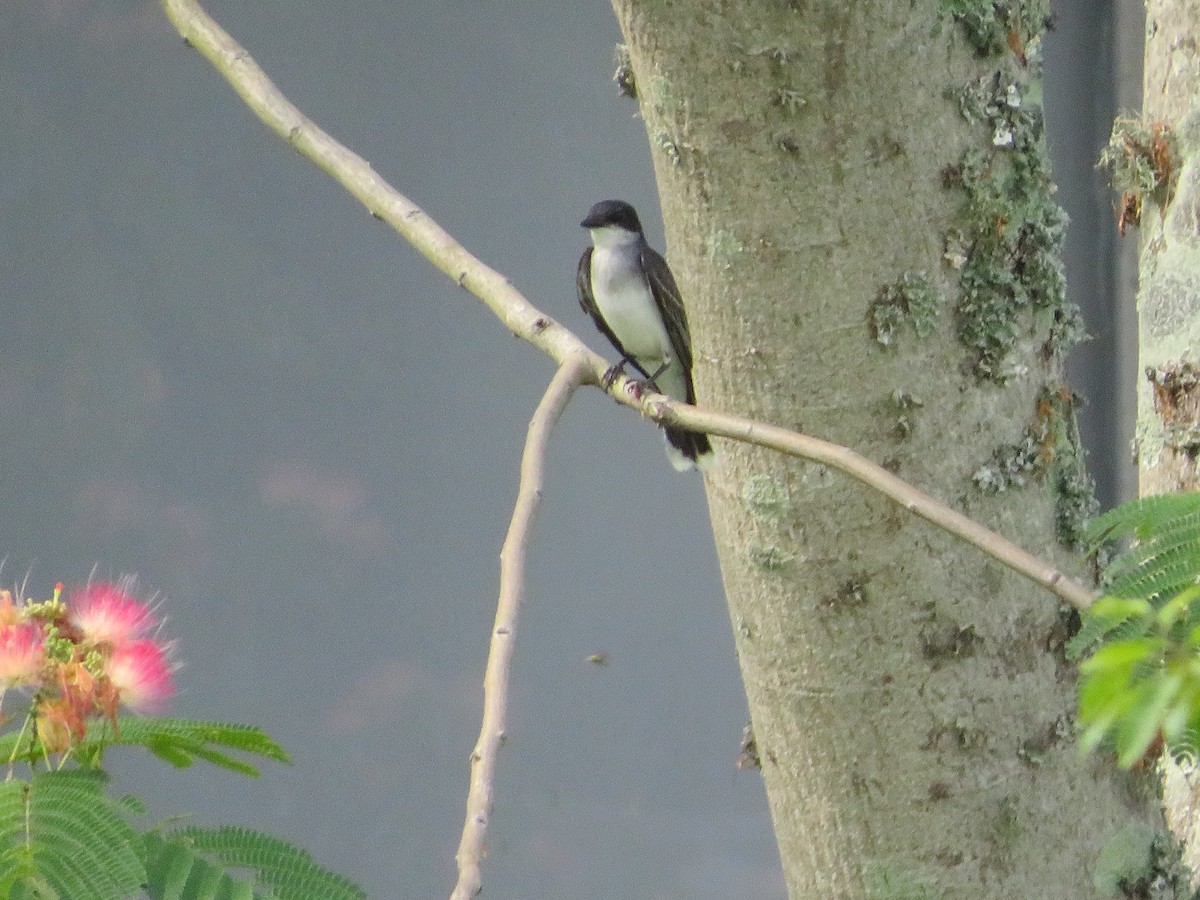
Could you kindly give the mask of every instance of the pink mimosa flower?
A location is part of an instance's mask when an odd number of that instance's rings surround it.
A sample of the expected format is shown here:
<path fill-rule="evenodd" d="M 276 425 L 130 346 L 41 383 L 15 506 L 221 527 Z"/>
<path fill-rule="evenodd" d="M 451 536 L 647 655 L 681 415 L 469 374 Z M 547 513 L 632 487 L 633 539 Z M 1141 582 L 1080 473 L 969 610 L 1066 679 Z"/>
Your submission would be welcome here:
<path fill-rule="evenodd" d="M 157 626 L 156 619 L 149 608 L 116 585 L 108 583 L 95 583 L 74 594 L 69 607 L 69 619 L 80 631 L 86 641 L 97 644 L 106 643 L 114 647 L 143 637 Z"/>
<path fill-rule="evenodd" d="M 41 671 L 45 661 L 44 633 L 41 627 L 31 624 L 7 624 L 0 627 L 0 685 L 11 686 L 34 681 Z"/>
<path fill-rule="evenodd" d="M 175 692 L 171 669 L 164 647 L 154 641 L 145 639 L 126 642 L 115 645 L 104 672 L 117 692 L 121 703 L 137 711 L 150 711 L 160 709 Z"/>

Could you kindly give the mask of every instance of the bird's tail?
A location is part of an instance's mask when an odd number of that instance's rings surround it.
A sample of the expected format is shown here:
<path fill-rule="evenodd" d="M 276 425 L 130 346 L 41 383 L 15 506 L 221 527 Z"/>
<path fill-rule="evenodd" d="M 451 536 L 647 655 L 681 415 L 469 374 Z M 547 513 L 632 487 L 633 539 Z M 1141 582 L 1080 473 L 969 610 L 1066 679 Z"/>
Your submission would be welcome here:
<path fill-rule="evenodd" d="M 665 428 L 667 457 L 676 471 L 687 471 L 693 469 L 707 470 L 715 463 L 715 456 L 707 434 L 678 428 Z"/>

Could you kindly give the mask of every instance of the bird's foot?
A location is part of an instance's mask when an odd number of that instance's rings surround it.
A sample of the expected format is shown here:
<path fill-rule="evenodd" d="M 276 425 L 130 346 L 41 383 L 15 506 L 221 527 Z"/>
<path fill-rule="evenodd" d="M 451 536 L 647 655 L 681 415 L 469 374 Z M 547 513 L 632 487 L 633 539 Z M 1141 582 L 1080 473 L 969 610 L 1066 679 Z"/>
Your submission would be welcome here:
<path fill-rule="evenodd" d="M 671 361 L 667 360 L 652 374 L 642 380 L 630 380 L 629 391 L 636 399 L 640 399 L 643 394 L 648 391 L 663 393 L 656 379 L 668 369 Z M 618 377 L 625 375 L 625 366 L 632 363 L 642 375 L 647 375 L 646 371 L 639 365 L 627 358 L 625 358 L 607 369 L 602 377 L 602 385 L 606 390 L 610 389 Z"/>
<path fill-rule="evenodd" d="M 653 377 L 650 378 L 631 380 L 629 384 L 629 392 L 634 398 L 640 400 L 647 393 L 664 393 Z"/>
<path fill-rule="evenodd" d="M 605 390 L 610 389 L 615 382 L 617 378 L 625 374 L 624 370 L 627 362 L 623 360 L 607 369 L 602 377 L 602 384 Z"/>
<path fill-rule="evenodd" d="M 647 378 L 634 382 L 637 386 L 637 392 L 636 396 L 640 399 L 641 395 L 648 390 L 657 393 L 663 393 L 657 382 L 657 378 L 665 372 L 671 364 L 671 360 L 666 360 L 651 374 Z"/>

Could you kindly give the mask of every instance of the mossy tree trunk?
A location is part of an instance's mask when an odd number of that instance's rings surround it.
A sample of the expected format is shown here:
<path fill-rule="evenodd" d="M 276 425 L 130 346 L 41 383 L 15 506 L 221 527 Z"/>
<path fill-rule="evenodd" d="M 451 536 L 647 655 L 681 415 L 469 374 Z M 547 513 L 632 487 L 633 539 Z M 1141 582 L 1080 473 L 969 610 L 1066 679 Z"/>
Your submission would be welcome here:
<path fill-rule="evenodd" d="M 1077 316 L 1064 300 L 1058 254 L 1064 219 L 1051 198 L 1042 134 L 1038 53 L 1045 7 L 939 0 L 686 2 L 614 0 L 656 168 L 672 262 L 687 301 L 695 349 L 699 403 L 796 428 L 852 447 L 1040 554 L 1065 553 L 1090 506 L 1060 357 L 1079 331 Z M 1161 821 L 1148 778 L 1119 774 L 1109 760 L 1080 758 L 1072 737 L 1074 673 L 1060 652 L 1072 622 L 1054 599 L 842 477 L 756 448 L 719 442 L 720 463 L 706 484 L 730 611 L 788 888 L 792 897 L 1092 897 L 1102 848 L 1131 824 Z"/>
<path fill-rule="evenodd" d="M 1200 0 L 1150 0 L 1146 5 L 1146 35 L 1143 92 L 1143 121 L 1115 131 L 1115 142 L 1141 150 L 1138 160 L 1154 181 L 1140 186 L 1124 182 L 1127 214 L 1136 212 L 1140 221 L 1139 370 L 1137 437 L 1140 494 L 1196 490 L 1200 485 L 1196 459 L 1200 451 L 1200 169 Z M 1187 860 L 1195 870 L 1200 864 L 1200 773 L 1165 761 L 1168 821 L 1187 847 Z"/>

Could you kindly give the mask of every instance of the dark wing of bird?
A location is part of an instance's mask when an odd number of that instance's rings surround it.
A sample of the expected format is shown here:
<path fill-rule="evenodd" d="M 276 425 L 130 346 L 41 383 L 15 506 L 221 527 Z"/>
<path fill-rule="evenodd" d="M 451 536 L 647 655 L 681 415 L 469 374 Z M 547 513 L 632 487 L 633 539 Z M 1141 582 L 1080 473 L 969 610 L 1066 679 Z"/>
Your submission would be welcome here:
<path fill-rule="evenodd" d="M 581 307 L 591 318 L 598 329 L 620 353 L 623 360 L 627 361 L 647 379 L 649 375 L 627 352 L 605 320 L 594 298 L 591 283 L 591 258 L 593 247 L 588 247 L 582 254 L 577 271 L 577 291 Z"/>
<path fill-rule="evenodd" d="M 645 246 L 642 252 L 642 263 L 648 279 L 653 297 L 661 315 L 677 359 L 682 365 L 687 375 L 688 403 L 695 403 L 691 374 L 693 358 L 691 349 L 690 333 L 685 310 L 680 293 L 672 273 L 665 259 L 651 247 Z"/>

